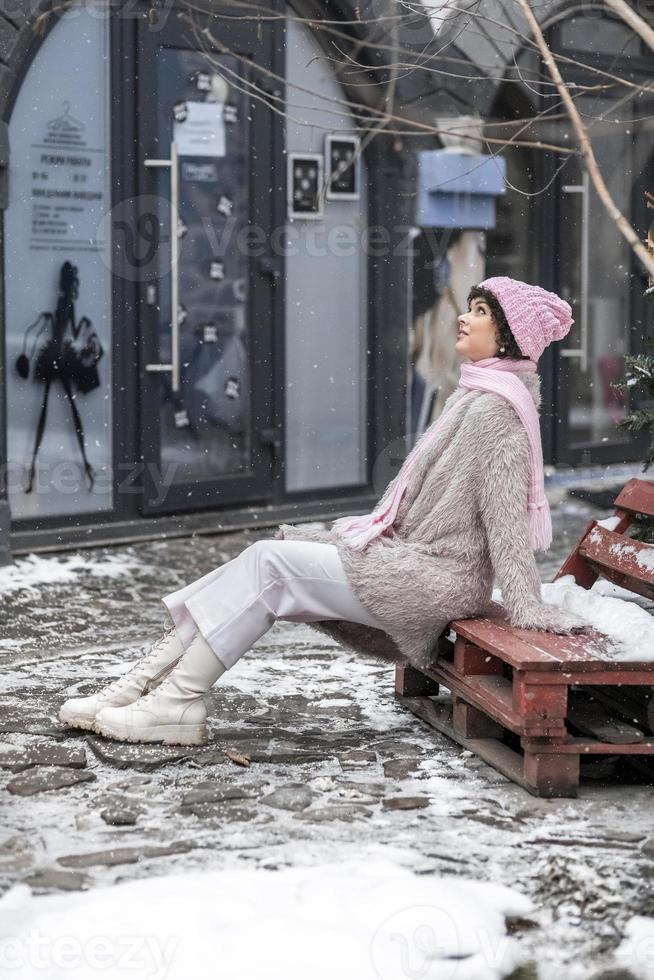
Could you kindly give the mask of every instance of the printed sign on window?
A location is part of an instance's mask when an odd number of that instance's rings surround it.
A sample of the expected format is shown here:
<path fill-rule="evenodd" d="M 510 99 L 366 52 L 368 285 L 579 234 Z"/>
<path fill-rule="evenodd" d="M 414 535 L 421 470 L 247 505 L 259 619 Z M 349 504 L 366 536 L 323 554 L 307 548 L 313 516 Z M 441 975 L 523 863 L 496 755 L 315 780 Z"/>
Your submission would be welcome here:
<path fill-rule="evenodd" d="M 174 120 L 173 140 L 177 143 L 179 156 L 203 156 L 216 157 L 225 156 L 226 151 L 224 119 L 223 114 L 224 104 L 220 102 L 205 102 L 187 101 L 186 106 L 186 115 L 182 121 Z"/>

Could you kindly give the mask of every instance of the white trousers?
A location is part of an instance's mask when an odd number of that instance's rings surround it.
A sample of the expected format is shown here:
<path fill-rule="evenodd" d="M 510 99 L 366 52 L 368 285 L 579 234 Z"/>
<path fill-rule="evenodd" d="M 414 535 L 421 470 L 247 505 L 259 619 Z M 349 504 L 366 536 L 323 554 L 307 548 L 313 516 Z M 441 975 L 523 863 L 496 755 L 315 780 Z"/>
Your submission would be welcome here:
<path fill-rule="evenodd" d="M 226 669 L 231 668 L 238 660 L 278 619 L 299 622 L 339 619 L 380 627 L 380 623 L 357 599 L 348 581 L 335 545 L 317 542 L 276 539 L 262 539 L 245 548 L 238 556 L 184 587 L 161 598 L 176 626 L 182 644 L 187 647 L 198 628 Z"/>

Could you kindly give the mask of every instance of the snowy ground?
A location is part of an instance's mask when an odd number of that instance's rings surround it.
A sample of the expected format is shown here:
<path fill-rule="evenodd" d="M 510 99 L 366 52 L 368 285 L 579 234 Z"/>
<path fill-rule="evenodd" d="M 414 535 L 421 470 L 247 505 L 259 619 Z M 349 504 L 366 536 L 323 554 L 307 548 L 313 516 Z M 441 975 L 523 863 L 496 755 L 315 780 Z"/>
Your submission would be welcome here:
<path fill-rule="evenodd" d="M 88 693 L 126 669 L 159 633 L 164 620 L 160 596 L 214 568 L 269 531 L 225 536 L 203 536 L 26 560 L 0 574 L 0 656 L 0 764 L 5 788 L 0 791 L 0 971 L 14 977 L 139 977 L 319 978 L 336 975 L 387 980 L 483 980 L 503 976 L 552 980 L 584 980 L 630 964 L 632 971 L 603 977 L 654 977 L 654 838 L 651 784 L 603 780 L 601 767 L 588 771 L 578 799 L 546 801 L 531 796 L 402 709 L 394 700 L 392 667 L 348 653 L 303 624 L 278 623 L 209 693 L 211 744 L 193 749 L 130 745 L 63 728 L 56 709 L 67 696 Z M 557 546 L 539 562 L 544 583 L 550 579 L 592 515 L 584 504 L 566 501 L 552 509 Z M 38 953 L 56 965 L 47 970 L 35 952 L 34 935 L 43 941 Z M 71 941 L 67 959 L 57 944 L 64 935 Z"/>

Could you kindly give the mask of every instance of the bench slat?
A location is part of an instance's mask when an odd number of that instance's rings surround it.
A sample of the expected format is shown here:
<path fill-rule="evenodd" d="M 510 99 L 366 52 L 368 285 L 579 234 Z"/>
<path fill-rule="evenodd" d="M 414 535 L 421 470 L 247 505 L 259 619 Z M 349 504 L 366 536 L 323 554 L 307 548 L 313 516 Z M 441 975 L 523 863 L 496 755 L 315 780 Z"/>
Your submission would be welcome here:
<path fill-rule="evenodd" d="M 564 743 L 549 744 L 524 737 L 521 740 L 523 747 L 540 753 L 544 755 L 550 754 L 557 755 L 563 754 L 598 755 L 654 755 L 654 740 L 649 739 L 638 743 L 619 744 L 591 741 L 581 738 L 571 737 Z"/>
<path fill-rule="evenodd" d="M 637 669 L 654 670 L 654 663 L 641 664 L 631 661 L 617 663 L 607 658 L 608 638 L 597 630 L 592 636 L 582 635 L 563 635 L 539 630 L 519 629 L 510 625 L 504 608 L 499 603 L 492 603 L 490 616 L 455 620 L 448 625 L 456 634 L 467 639 L 516 668 L 523 670 L 562 670 L 597 671 L 611 669 Z"/>
<path fill-rule="evenodd" d="M 506 727 L 519 734 L 547 736 L 564 736 L 566 731 L 563 717 L 527 717 L 513 705 L 513 685 L 508 679 L 494 675 L 469 675 L 462 678 L 447 662 L 439 661 L 426 672 L 429 677 L 446 687 L 497 720 Z"/>
<path fill-rule="evenodd" d="M 615 717 L 601 702 L 592 700 L 578 693 L 571 697 L 568 706 L 567 719 L 584 734 L 593 736 L 601 742 L 619 745 L 639 743 L 645 740 L 644 732 L 634 725 Z"/>
<path fill-rule="evenodd" d="M 597 525 L 596 519 L 592 519 L 588 523 L 572 550 L 555 575 L 553 582 L 566 575 L 571 574 L 578 586 L 588 589 L 592 587 L 598 577 L 597 571 L 588 564 L 580 555 L 580 548 L 587 536 Z M 627 511 L 616 511 L 615 515 L 621 519 L 614 529 L 615 533 L 624 533 L 632 522 L 632 514 Z"/>
<path fill-rule="evenodd" d="M 606 705 L 613 712 L 614 716 L 622 717 L 634 723 L 649 735 L 654 735 L 654 714 L 649 709 L 650 703 L 654 697 L 654 687 L 620 685 L 619 687 L 605 686 L 589 686 L 585 689 L 599 701 Z"/>
<path fill-rule="evenodd" d="M 628 481 L 615 499 L 614 503 L 616 507 L 636 513 L 641 513 L 650 516 L 654 516 L 654 481 L 644 480 L 640 478 L 633 478 Z"/>
<path fill-rule="evenodd" d="M 596 524 L 580 545 L 579 554 L 598 574 L 620 586 L 626 588 L 647 598 L 654 598 L 654 546 L 622 535 Z"/>

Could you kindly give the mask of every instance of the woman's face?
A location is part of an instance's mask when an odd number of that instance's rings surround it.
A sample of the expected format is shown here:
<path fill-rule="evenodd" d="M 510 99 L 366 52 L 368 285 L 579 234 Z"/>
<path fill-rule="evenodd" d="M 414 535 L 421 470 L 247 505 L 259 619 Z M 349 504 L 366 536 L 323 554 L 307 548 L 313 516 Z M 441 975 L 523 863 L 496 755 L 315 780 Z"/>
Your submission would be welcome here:
<path fill-rule="evenodd" d="M 470 302 L 468 312 L 458 316 L 459 333 L 455 345 L 455 349 L 459 355 L 467 357 L 474 361 L 497 356 L 498 346 L 496 328 L 493 323 L 488 305 L 482 298 L 475 298 Z"/>

